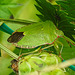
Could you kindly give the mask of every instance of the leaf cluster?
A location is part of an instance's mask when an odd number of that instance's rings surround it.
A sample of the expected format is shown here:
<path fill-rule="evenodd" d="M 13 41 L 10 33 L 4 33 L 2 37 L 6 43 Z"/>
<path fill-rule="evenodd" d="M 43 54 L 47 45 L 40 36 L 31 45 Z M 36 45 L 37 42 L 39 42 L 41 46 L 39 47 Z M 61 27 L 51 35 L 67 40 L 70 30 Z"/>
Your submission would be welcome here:
<path fill-rule="evenodd" d="M 73 10 L 75 7 L 74 0 L 61 1 L 57 1 L 57 5 L 52 5 L 49 1 L 43 0 L 36 0 L 36 1 L 39 5 L 40 6 L 35 5 L 37 9 L 41 14 L 42 15 L 37 14 L 37 15 L 42 21 L 49 20 L 53 21 L 53 22 L 57 27 L 58 29 L 63 31 L 65 35 L 74 41 L 75 41 L 74 37 L 71 35 L 75 35 L 75 29 L 74 31 L 75 27 L 75 25 L 71 22 L 74 22 L 74 15 L 75 17 L 74 13 L 75 14 L 74 10 Z M 71 11 L 72 9 L 73 11 Z"/>
<path fill-rule="evenodd" d="M 11 8 L 16 7 L 22 5 L 17 3 L 12 3 L 12 0 L 0 0 L 0 18 L 5 18 L 6 19 L 11 18 L 12 14 L 8 8 Z"/>

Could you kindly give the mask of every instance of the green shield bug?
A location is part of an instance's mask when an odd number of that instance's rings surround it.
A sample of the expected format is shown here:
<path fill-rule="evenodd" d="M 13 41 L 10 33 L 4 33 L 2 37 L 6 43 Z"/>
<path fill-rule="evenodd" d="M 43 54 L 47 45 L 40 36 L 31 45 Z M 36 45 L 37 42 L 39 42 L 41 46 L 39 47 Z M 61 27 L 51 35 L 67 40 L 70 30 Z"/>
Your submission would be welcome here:
<path fill-rule="evenodd" d="M 32 25 L 25 26 L 17 30 L 8 38 L 8 42 L 13 43 L 18 47 L 23 48 L 34 48 L 38 46 L 49 44 L 53 44 L 57 38 L 64 36 L 64 33 L 60 30 L 58 30 L 52 21 L 44 21 L 46 22 L 42 22 L 31 24 Z"/>

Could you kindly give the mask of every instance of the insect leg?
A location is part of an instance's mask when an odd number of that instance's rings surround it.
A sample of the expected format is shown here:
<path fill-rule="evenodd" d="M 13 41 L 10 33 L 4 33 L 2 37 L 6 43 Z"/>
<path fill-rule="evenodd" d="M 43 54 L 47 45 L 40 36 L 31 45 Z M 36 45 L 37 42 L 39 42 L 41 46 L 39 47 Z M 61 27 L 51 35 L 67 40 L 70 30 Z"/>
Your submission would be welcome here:
<path fill-rule="evenodd" d="M 41 47 L 38 48 L 34 51 L 26 53 L 22 53 L 18 58 L 18 60 L 21 59 L 22 56 L 24 55 L 31 54 L 35 53 L 41 49 Z"/>
<path fill-rule="evenodd" d="M 43 50 L 53 46 L 53 44 L 50 45 L 45 47 L 40 50 L 40 52 Z"/>

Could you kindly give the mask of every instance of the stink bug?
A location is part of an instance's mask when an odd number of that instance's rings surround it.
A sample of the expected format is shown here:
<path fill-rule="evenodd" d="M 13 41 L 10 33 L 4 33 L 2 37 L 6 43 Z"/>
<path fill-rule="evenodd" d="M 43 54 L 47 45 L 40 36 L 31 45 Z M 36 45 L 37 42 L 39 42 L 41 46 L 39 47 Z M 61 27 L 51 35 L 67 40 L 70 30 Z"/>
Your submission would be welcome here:
<path fill-rule="evenodd" d="M 60 30 L 58 30 L 52 21 L 44 21 L 46 22 L 41 22 L 32 24 L 27 26 L 25 26 L 17 30 L 9 37 L 7 41 L 11 43 L 14 43 L 17 47 L 24 48 L 33 48 L 43 45 L 49 44 L 53 44 L 56 40 L 57 38 L 65 36 L 64 35 L 64 33 Z"/>

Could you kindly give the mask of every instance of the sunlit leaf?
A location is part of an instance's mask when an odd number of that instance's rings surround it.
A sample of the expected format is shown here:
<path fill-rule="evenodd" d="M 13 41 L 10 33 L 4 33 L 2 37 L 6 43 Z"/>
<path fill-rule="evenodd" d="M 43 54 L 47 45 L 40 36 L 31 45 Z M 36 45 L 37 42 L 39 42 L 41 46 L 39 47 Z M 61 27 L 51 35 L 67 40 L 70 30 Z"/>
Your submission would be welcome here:
<path fill-rule="evenodd" d="M 7 68 L 10 67 L 11 63 L 10 65 L 11 58 L 6 58 L 0 57 L 0 75 L 9 75 L 12 71 L 12 69 L 11 68 Z"/>
<path fill-rule="evenodd" d="M 9 19 L 12 14 L 9 10 L 8 7 L 13 7 L 20 6 L 22 4 L 13 3 L 12 4 L 10 0 L 6 1 L 8 0 L 1 0 L 0 3 L 0 18 L 6 18 L 7 19 L 8 17 Z"/>

